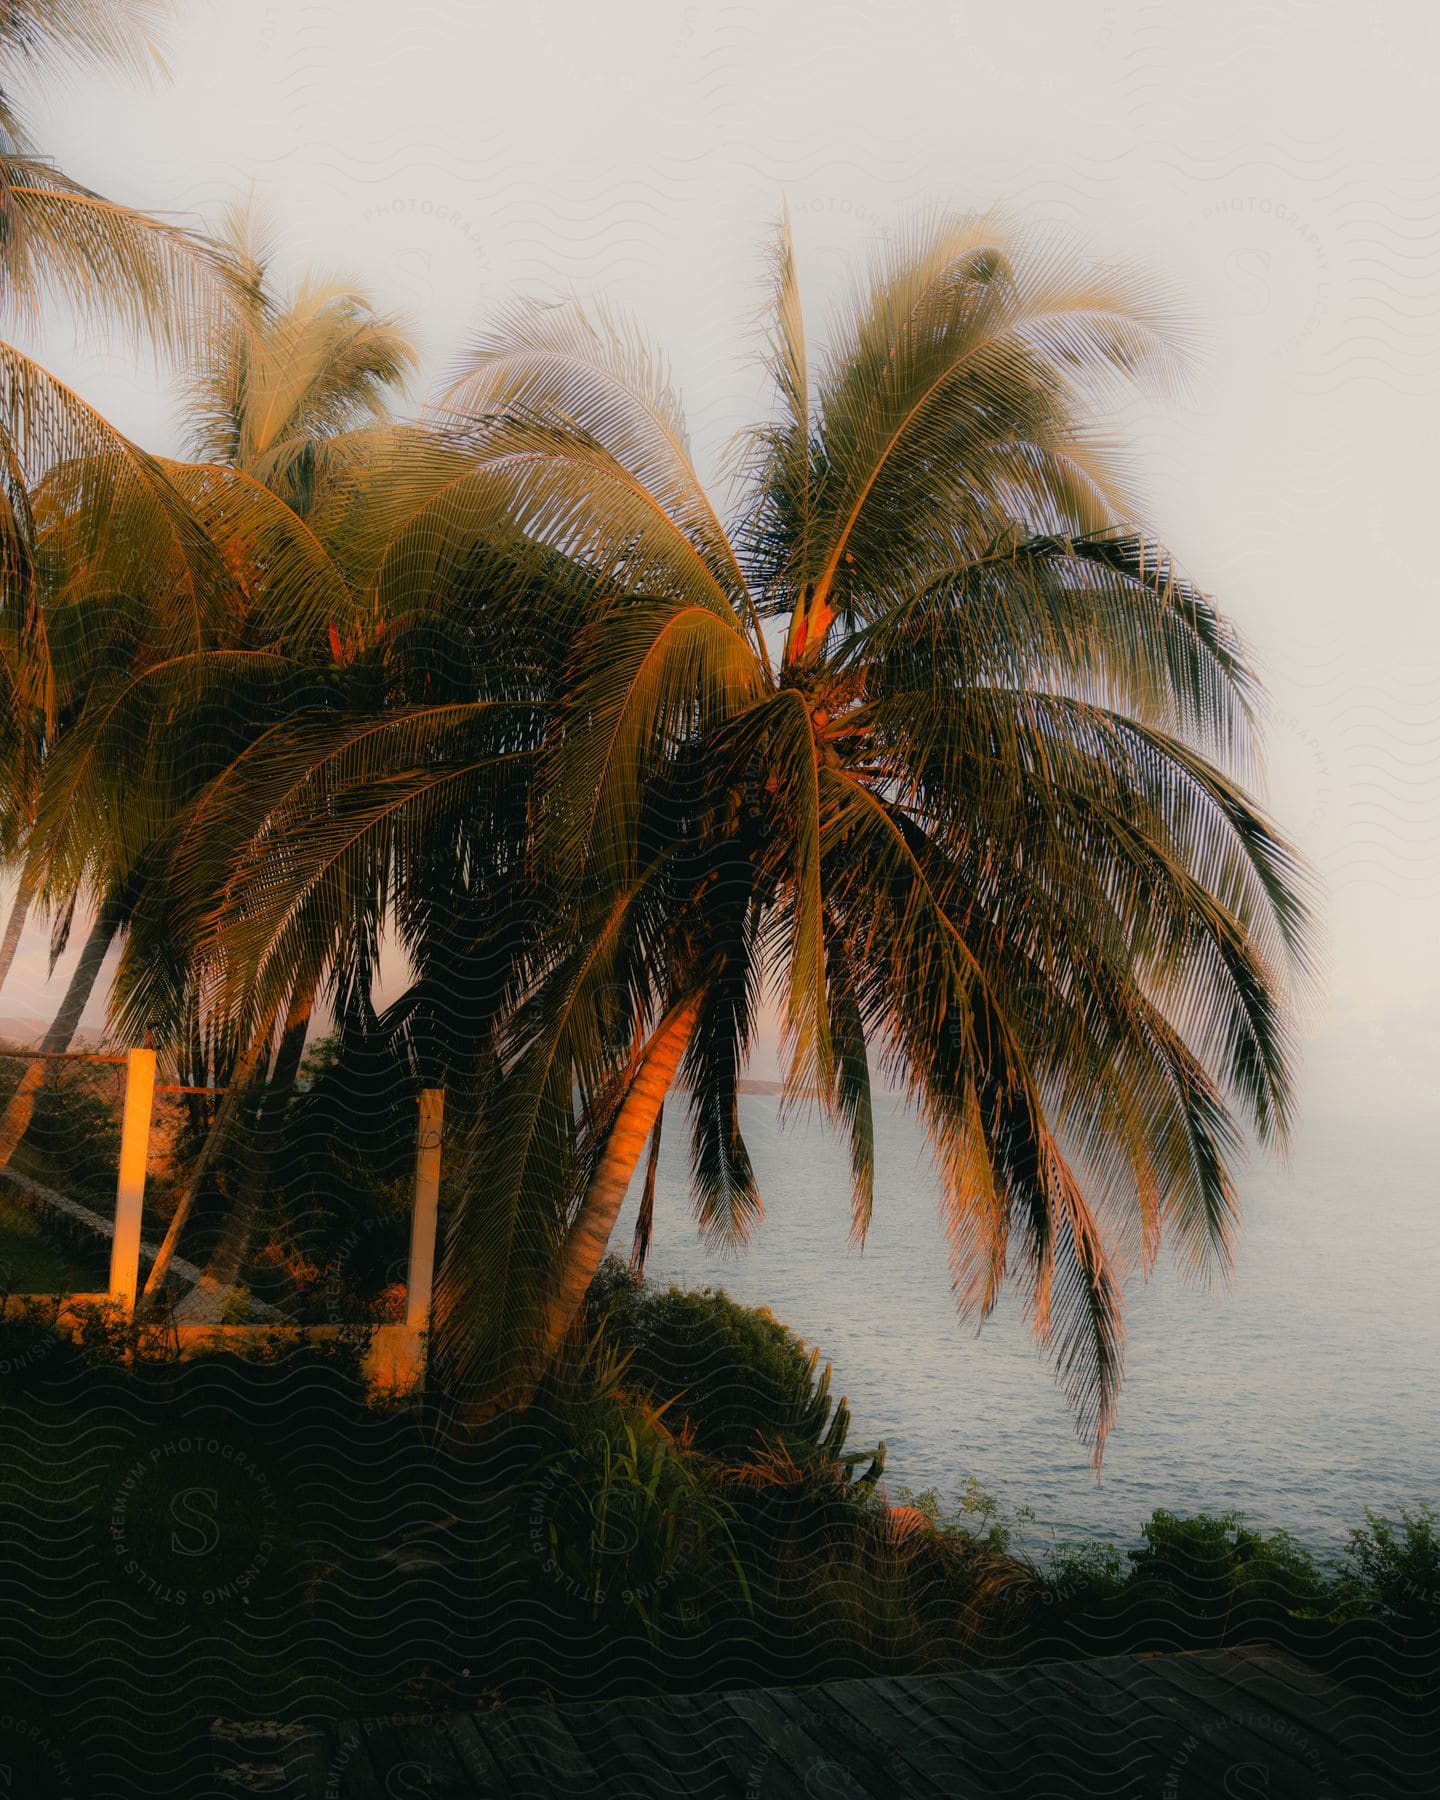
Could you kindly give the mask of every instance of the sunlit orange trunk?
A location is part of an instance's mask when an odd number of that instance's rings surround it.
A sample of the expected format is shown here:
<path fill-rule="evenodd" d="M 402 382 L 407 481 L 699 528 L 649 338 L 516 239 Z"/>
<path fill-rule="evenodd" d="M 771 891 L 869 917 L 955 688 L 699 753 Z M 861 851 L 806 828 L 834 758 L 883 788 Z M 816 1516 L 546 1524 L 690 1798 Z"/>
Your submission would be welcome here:
<path fill-rule="evenodd" d="M 121 920 L 120 907 L 109 901 L 101 909 L 86 940 L 60 1006 L 39 1047 L 51 1057 L 68 1050 Z M 30 1060 L 0 1119 L 0 1167 L 7 1166 L 29 1127 L 38 1095 L 60 1065 L 52 1060 Z"/>
<path fill-rule="evenodd" d="M 696 996 L 680 1003 L 665 1016 L 649 1041 L 608 1134 L 604 1150 L 564 1241 L 560 1268 L 545 1309 L 542 1359 L 547 1365 L 570 1330 L 609 1243 L 625 1195 L 690 1040 L 700 1005 Z"/>
<path fill-rule="evenodd" d="M 543 1311 L 539 1341 L 525 1371 L 480 1400 L 461 1405 L 458 1416 L 470 1430 L 479 1430 L 503 1411 L 528 1405 L 539 1379 L 565 1341 L 607 1249 L 623 1200 L 692 1034 L 699 1007 L 698 996 L 676 1005 L 663 1019 L 641 1052 L 640 1060 L 608 1134 L 604 1150 L 562 1246 L 558 1267 Z"/>
<path fill-rule="evenodd" d="M 3 939 L 0 943 L 0 988 L 4 983 L 12 966 L 33 897 L 33 887 L 22 870 Z"/>

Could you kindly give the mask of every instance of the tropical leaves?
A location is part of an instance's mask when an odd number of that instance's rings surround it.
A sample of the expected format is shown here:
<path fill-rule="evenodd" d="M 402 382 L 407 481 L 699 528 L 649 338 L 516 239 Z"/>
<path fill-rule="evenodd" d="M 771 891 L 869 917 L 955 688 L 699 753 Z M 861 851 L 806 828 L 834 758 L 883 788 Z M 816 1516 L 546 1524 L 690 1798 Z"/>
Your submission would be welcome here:
<path fill-rule="evenodd" d="M 987 216 L 926 221 L 893 242 L 812 355 L 787 230 L 772 258 L 774 415 L 741 446 L 742 498 L 729 531 L 700 483 L 665 365 L 613 314 L 517 306 L 471 345 L 439 404 L 416 426 L 390 427 L 385 408 L 412 361 L 400 328 L 333 283 L 270 296 L 264 242 L 237 222 L 225 253 L 244 299 L 191 386 L 200 466 L 163 464 L 45 423 L 43 386 L 18 367 L 10 568 L 47 601 L 13 610 L 13 665 L 46 633 L 55 707 L 74 695 L 77 715 L 50 755 L 35 835 L 57 893 L 125 870 L 155 901 L 135 910 L 116 988 L 117 1017 L 242 1043 L 281 1016 L 302 981 L 330 980 L 342 1013 L 455 1085 L 464 1174 L 437 1292 L 447 1369 L 481 1408 L 523 1397 L 567 1330 L 671 1088 L 684 1089 L 698 1220 L 716 1241 L 742 1243 L 762 1209 L 740 1122 L 739 1083 L 765 1007 L 782 1025 L 789 1105 L 817 1103 L 850 1141 L 853 1235 L 863 1243 L 874 1203 L 873 1073 L 908 1092 L 934 1145 L 960 1309 L 982 1319 L 1014 1283 L 1096 1455 L 1114 1416 L 1122 1366 L 1124 1279 L 1169 1240 L 1197 1276 L 1228 1269 L 1238 1209 L 1231 1172 L 1245 1131 L 1283 1143 L 1293 1111 L 1293 996 L 1304 988 L 1309 925 L 1305 872 L 1256 804 L 1258 687 L 1236 634 L 1142 526 L 1118 456 L 1092 422 L 1113 383 L 1177 378 L 1185 330 L 1131 270 L 1096 270 Z M 369 989 L 387 938 L 409 958 L 410 989 L 377 1020 Z M 140 581 L 93 523 L 142 520 L 155 565 Z M 128 811 L 108 772 L 125 735 L 150 745 L 136 770 L 147 799 Z M 223 697 L 235 706 L 228 739 L 212 726 Z"/>
<path fill-rule="evenodd" d="M 118 69 L 143 78 L 164 68 L 151 34 L 162 25 L 170 9 L 164 0 L 10 0 L 0 18 L 0 69 L 4 69 L 0 92 L 0 132 L 12 147 L 23 142 L 25 134 L 10 85 L 15 71 L 44 76 L 65 62 Z"/>
<path fill-rule="evenodd" d="M 187 370 L 186 414 L 190 453 L 199 461 L 237 468 L 281 497 L 299 514 L 307 513 L 318 491 L 369 448 L 365 428 L 388 423 L 391 400 L 416 366 L 416 350 L 398 316 L 378 312 L 363 293 L 337 278 L 308 277 L 288 296 L 275 293 L 269 272 L 273 251 L 252 210 L 234 207 L 227 217 L 223 240 L 226 257 L 241 279 L 242 299 L 230 312 L 224 331 Z"/>
<path fill-rule="evenodd" d="M 15 345 L 0 342 L 0 704 L 5 753 L 0 832 L 11 856 L 24 844 L 34 819 L 42 768 L 76 675 L 55 663 L 47 613 L 57 586 L 70 602 L 95 597 L 125 616 L 142 575 L 160 590 L 185 591 L 192 610 L 207 607 L 220 584 L 213 560 L 158 465 L 128 442 L 66 386 Z M 0 322 L 25 329 L 58 309 L 78 327 L 117 326 L 130 338 L 172 353 L 210 340 L 236 297 L 235 273 L 212 244 L 177 225 L 152 218 L 97 195 L 36 154 L 26 137 L 13 84 L 65 60 L 152 72 L 160 67 L 149 33 L 163 10 L 145 0 L 115 5 L 79 0 L 21 0 L 0 15 Z M 68 632 L 83 659 L 87 633 Z"/>
<path fill-rule="evenodd" d="M 779 681 L 704 617 L 728 579 L 652 365 L 611 322 L 587 331 L 570 316 L 506 328 L 453 396 L 490 442 L 525 439 L 527 519 L 568 555 L 602 560 L 602 582 L 644 598 L 605 600 L 562 675 L 544 768 L 546 866 L 581 884 L 633 880 L 662 840 L 745 867 L 747 908 L 707 927 L 672 866 L 664 879 L 672 926 L 629 1004 L 643 1038 L 688 983 L 701 999 L 688 1061 L 701 1217 L 743 1229 L 757 1208 L 732 1098 L 752 1023 L 748 1004 L 726 1018 L 718 993 L 749 994 L 763 966 L 782 990 L 794 1095 L 814 1095 L 852 1136 L 858 1233 L 874 1192 L 869 1053 L 911 1092 L 937 1146 L 961 1303 L 984 1316 L 1009 1278 L 1020 1278 L 1085 1434 L 1101 1444 L 1119 1391 L 1122 1273 L 1150 1261 L 1167 1229 L 1195 1271 L 1226 1267 L 1232 1250 L 1238 1118 L 1282 1140 L 1292 1108 L 1288 991 L 1305 970 L 1304 873 L 1243 788 L 1254 771 L 1255 682 L 1229 626 L 1140 529 L 1114 457 L 1085 420 L 1108 381 L 1177 374 L 1179 332 L 1131 274 L 1078 269 L 981 219 L 929 225 L 884 258 L 812 375 L 787 240 L 775 259 L 777 420 L 751 440 L 751 497 L 733 541 L 756 611 L 789 616 Z"/>
<path fill-rule="evenodd" d="M 227 310 L 237 302 L 238 277 L 218 247 L 185 227 L 110 202 L 38 157 L 0 153 L 0 215 L 6 226 L 0 237 L 0 319 L 29 329 L 53 309 L 60 308 L 81 328 L 117 324 L 135 341 L 154 343 L 171 352 L 181 352 L 219 330 Z"/>

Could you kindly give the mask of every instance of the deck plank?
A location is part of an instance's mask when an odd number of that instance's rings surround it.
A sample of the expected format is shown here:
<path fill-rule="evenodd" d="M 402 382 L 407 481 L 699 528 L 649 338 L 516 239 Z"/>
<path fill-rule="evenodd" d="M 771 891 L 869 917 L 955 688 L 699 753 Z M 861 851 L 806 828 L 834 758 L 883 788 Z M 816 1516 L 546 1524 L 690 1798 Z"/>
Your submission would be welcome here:
<path fill-rule="evenodd" d="M 897 1764 L 904 1764 L 899 1752 L 903 1734 L 882 1735 L 866 1724 L 846 1702 L 846 1682 L 805 1689 L 778 1689 L 769 1694 L 774 1706 L 792 1723 L 803 1726 L 820 1746 L 820 1760 L 811 1779 L 812 1788 L 836 1797 L 864 1794 L 888 1795 L 895 1790 Z"/>
<path fill-rule="evenodd" d="M 444 1728 L 451 1745 L 466 1771 L 478 1800 L 497 1800 L 506 1793 L 505 1773 L 476 1725 L 479 1715 L 462 1714 L 447 1717 Z"/>
<path fill-rule="evenodd" d="M 972 1746 L 940 1720 L 925 1715 L 918 1723 L 884 1693 L 874 1681 L 855 1680 L 815 1690 L 822 1711 L 832 1708 L 846 1723 L 840 1728 L 850 1735 L 863 1734 L 867 1740 L 892 1746 L 897 1788 L 917 1796 L 961 1794 L 987 1800 L 999 1791 L 985 1780 L 983 1770 L 977 1769 Z"/>
<path fill-rule="evenodd" d="M 1052 1703 L 1059 1715 L 1072 1721 L 1077 1756 L 1103 1759 L 1111 1771 L 1112 1790 L 1119 1795 L 1160 1793 L 1186 1779 L 1212 1793 L 1223 1793 L 1228 1762 L 1220 1746 L 1194 1731 L 1195 1718 L 1186 1695 L 1145 1672 L 1133 1658 L 1114 1657 L 1087 1662 L 1045 1664 Z"/>
<path fill-rule="evenodd" d="M 713 1776 L 707 1749 L 688 1721 L 667 1700 L 650 1699 L 634 1702 L 609 1702 L 571 1709 L 566 1717 L 571 1731 L 596 1768 L 606 1772 L 617 1793 L 647 1800 L 669 1800 L 677 1791 L 695 1794 L 696 1800 L 730 1800 L 735 1790 Z"/>
<path fill-rule="evenodd" d="M 754 1690 L 728 1693 L 724 1700 L 749 1727 L 763 1748 L 747 1786 L 761 1796 L 786 1792 L 786 1782 L 778 1777 L 783 1770 L 797 1795 L 834 1794 L 836 1800 L 888 1800 L 888 1790 L 874 1788 L 853 1769 L 841 1768 L 827 1746 L 813 1710 L 799 1710 L 782 1704 L 774 1691 Z"/>
<path fill-rule="evenodd" d="M 1083 1698 L 1075 1687 L 1068 1691 L 1052 1664 L 993 1677 L 981 1694 L 971 1694 L 949 1678 L 924 1691 L 927 1702 L 948 1699 L 971 1733 L 981 1738 L 989 1764 L 1002 1771 L 999 1786 L 1016 1796 L 1039 1796 L 1081 1789 L 1123 1800 L 1143 1792 L 1147 1762 L 1147 1716 L 1135 1696 L 1118 1691 L 1104 1676 L 1094 1676 Z"/>
<path fill-rule="evenodd" d="M 605 1800 L 610 1789 L 607 1771 L 614 1759 L 607 1756 L 599 1759 L 579 1744 L 569 1723 L 573 1715 L 546 1704 L 514 1709 L 510 1716 L 511 1732 L 532 1765 L 537 1793 L 563 1792 L 594 1796 L 594 1800 Z"/>
<path fill-rule="evenodd" d="M 1062 1759 L 1068 1740 L 1054 1715 L 1052 1694 L 1037 1670 L 1025 1669 L 968 1678 L 942 1675 L 876 1684 L 881 1695 L 909 1720 L 928 1715 L 934 1732 L 962 1753 L 972 1780 L 988 1782 L 997 1793 L 1017 1794 L 1045 1786 L 1045 1772 L 1058 1754 Z"/>
<path fill-rule="evenodd" d="M 1251 1731 L 1264 1741 L 1280 1740 L 1306 1764 L 1312 1787 L 1323 1771 L 1335 1790 L 1373 1800 L 1405 1800 L 1423 1789 L 1427 1777 L 1434 1782 L 1433 1747 L 1408 1733 L 1399 1717 L 1388 1715 L 1381 1702 L 1359 1696 L 1320 1672 L 1299 1663 L 1269 1646 L 1255 1644 L 1217 1655 L 1207 1673 L 1235 1696 L 1234 1711 L 1252 1717 Z M 1163 1671 L 1168 1680 L 1185 1680 L 1191 1673 L 1183 1668 Z M 1263 1722 L 1272 1714 L 1276 1723 Z"/>
<path fill-rule="evenodd" d="M 1232 1772 L 1231 1786 L 1241 1784 L 1235 1770 L 1244 1767 L 1251 1786 L 1263 1785 L 1275 1796 L 1330 1790 L 1346 1793 L 1348 1754 L 1333 1736 L 1335 1727 L 1323 1702 L 1298 1712 L 1294 1688 L 1285 1687 L 1283 1711 L 1277 1703 L 1277 1687 L 1267 1680 L 1263 1691 L 1257 1688 L 1255 1669 L 1251 1668 L 1242 1682 L 1231 1682 L 1221 1671 L 1224 1659 L 1181 1656 L 1149 1659 L 1155 1676 L 1191 1698 L 1192 1732 L 1214 1746 Z"/>
<path fill-rule="evenodd" d="M 1249 1649 L 1047 1662 L 1002 1672 L 860 1679 L 800 1688 L 646 1697 L 584 1704 L 516 1707 L 438 1720 L 343 1723 L 331 1738 L 319 1789 L 345 1800 L 374 1800 L 423 1769 L 431 1793 L 454 1800 L 775 1800 L 812 1800 L 817 1792 L 842 1800 L 1081 1800 L 1139 1800 L 1160 1794 L 1199 1800 L 1248 1780 L 1272 1800 L 1311 1800 L 1317 1792 L 1364 1800 L 1394 1800 L 1406 1791 L 1396 1762 L 1385 1764 L 1384 1709 L 1275 1651 Z"/>
<path fill-rule="evenodd" d="M 417 1792 L 438 1800 L 473 1800 L 475 1791 L 466 1766 L 459 1757 L 441 1719 L 410 1722 L 404 1720 L 386 1728 L 371 1746 L 371 1759 L 384 1767 L 386 1774 L 385 1790 L 386 1794 Z"/>
<path fill-rule="evenodd" d="M 337 1800 L 384 1800 L 385 1786 L 369 1755 L 370 1748 L 363 1722 L 350 1720 L 342 1722 L 328 1760 L 328 1777 L 323 1791 L 334 1794 Z"/>
<path fill-rule="evenodd" d="M 505 1785 L 501 1791 L 515 1800 L 546 1800 L 549 1795 L 567 1791 L 547 1780 L 544 1765 L 527 1743 L 523 1725 L 517 1722 L 517 1715 L 527 1709 L 498 1707 L 477 1718 L 476 1723 L 486 1747 L 500 1768 Z"/>
<path fill-rule="evenodd" d="M 724 1783 L 723 1793 L 753 1800 L 788 1800 L 803 1792 L 791 1783 L 789 1773 L 782 1765 L 771 1766 L 767 1744 L 755 1732 L 749 1720 L 729 1704 L 730 1696 L 723 1693 L 699 1696 L 680 1696 L 667 1703 L 688 1726 L 692 1742 L 698 1745 L 706 1763 Z"/>

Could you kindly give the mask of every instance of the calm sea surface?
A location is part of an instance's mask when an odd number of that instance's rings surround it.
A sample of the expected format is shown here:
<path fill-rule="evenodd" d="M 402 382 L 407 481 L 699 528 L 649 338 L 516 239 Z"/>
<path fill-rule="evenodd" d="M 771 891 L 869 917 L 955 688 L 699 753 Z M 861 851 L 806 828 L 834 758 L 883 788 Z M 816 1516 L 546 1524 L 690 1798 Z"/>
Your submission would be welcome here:
<path fill-rule="evenodd" d="M 767 1304 L 834 1364 L 834 1390 L 852 1403 L 851 1448 L 887 1441 L 887 1484 L 958 1490 L 971 1475 L 1008 1505 L 1035 1508 L 1027 1543 L 1095 1537 L 1129 1542 L 1155 1507 L 1184 1511 L 1241 1509 L 1253 1525 L 1288 1527 L 1319 1551 L 1338 1547 L 1367 1504 L 1381 1510 L 1440 1496 L 1440 1213 L 1434 1162 L 1439 1126 L 1326 1120 L 1306 1125 L 1288 1170 L 1262 1159 L 1240 1178 L 1246 1216 L 1237 1276 L 1229 1292 L 1211 1294 L 1183 1283 L 1166 1263 L 1127 1290 L 1127 1378 L 1100 1482 L 1093 1477 L 1058 1390 L 1013 1307 L 1005 1303 L 979 1334 L 957 1322 L 929 1155 L 913 1118 L 880 1103 L 875 1221 L 864 1254 L 849 1249 L 846 1151 L 818 1122 L 778 1125 L 774 1099 L 747 1095 L 740 1104 L 767 1211 L 754 1242 L 737 1260 L 701 1246 L 688 1207 L 684 1131 L 675 1117 L 663 1142 L 650 1273 L 656 1280 L 719 1285 L 749 1304 Z M 635 1199 L 632 1194 L 615 1243 L 628 1249 Z"/>

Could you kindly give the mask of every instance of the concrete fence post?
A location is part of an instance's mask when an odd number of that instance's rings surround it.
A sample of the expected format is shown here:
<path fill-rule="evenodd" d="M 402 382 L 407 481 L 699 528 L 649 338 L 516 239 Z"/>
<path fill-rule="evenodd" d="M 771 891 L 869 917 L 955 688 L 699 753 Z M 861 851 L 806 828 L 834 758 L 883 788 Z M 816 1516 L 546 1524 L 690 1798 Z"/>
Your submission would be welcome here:
<path fill-rule="evenodd" d="M 415 1185 L 409 1256 L 405 1326 L 421 1332 L 429 1327 L 434 1274 L 444 1094 L 443 1089 L 426 1089 L 420 1094 Z"/>
<path fill-rule="evenodd" d="M 156 1067 L 156 1051 L 147 1048 L 128 1051 L 116 1205 L 109 1283 L 109 1298 L 133 1309 L 137 1293 L 142 1215 Z"/>

